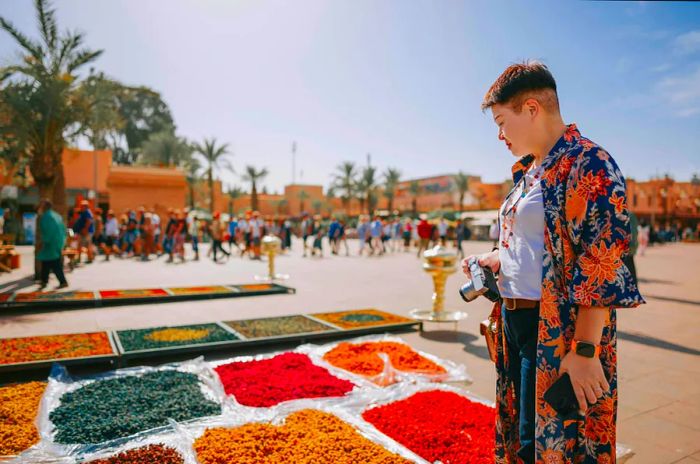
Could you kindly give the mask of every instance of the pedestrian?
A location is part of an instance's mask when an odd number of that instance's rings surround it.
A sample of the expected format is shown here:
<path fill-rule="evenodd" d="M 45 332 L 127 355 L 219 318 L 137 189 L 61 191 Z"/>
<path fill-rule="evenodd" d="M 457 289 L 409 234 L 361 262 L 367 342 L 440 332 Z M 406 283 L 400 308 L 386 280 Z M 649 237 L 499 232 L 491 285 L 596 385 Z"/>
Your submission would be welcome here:
<path fill-rule="evenodd" d="M 118 222 L 115 216 L 114 211 L 110 209 L 107 213 L 107 220 L 105 223 L 105 240 L 102 249 L 105 256 L 105 260 L 109 261 L 111 254 L 119 252 L 118 245 L 119 235 L 120 231 Z"/>
<path fill-rule="evenodd" d="M 78 217 L 73 226 L 73 231 L 78 237 L 78 251 L 77 262 L 80 262 L 82 251 L 85 250 L 87 255 L 87 263 L 92 263 L 94 257 L 94 253 L 92 241 L 92 236 L 94 232 L 94 217 L 92 212 L 89 207 L 89 202 L 85 200 L 80 201 L 80 210 Z"/>
<path fill-rule="evenodd" d="M 53 210 L 51 201 L 44 199 L 40 201 L 38 211 L 40 218 L 39 222 L 40 236 L 40 242 L 38 246 L 37 258 L 41 264 L 41 270 L 40 289 L 44 289 L 47 286 L 50 273 L 53 272 L 59 281 L 59 289 L 69 287 L 63 271 L 63 249 L 66 237 L 66 229 L 60 215 Z"/>
<path fill-rule="evenodd" d="M 379 216 L 375 216 L 374 221 L 371 222 L 370 227 L 371 246 L 373 255 L 376 250 L 380 255 L 384 254 L 384 249 L 382 239 L 383 226 Z"/>
<path fill-rule="evenodd" d="M 442 217 L 441 217 L 437 227 L 440 243 L 442 246 L 446 246 L 447 241 L 448 225 L 444 216 Z"/>
<path fill-rule="evenodd" d="M 420 221 L 417 227 L 416 227 L 419 239 L 418 252 L 417 254 L 420 259 L 422 252 L 428 249 L 432 232 L 432 226 L 428 223 L 427 218 L 424 214 L 420 216 Z"/>
<path fill-rule="evenodd" d="M 262 237 L 264 233 L 264 225 L 262 220 L 258 211 L 253 211 L 251 219 L 249 223 L 250 235 L 250 240 L 253 254 L 252 259 L 261 260 L 261 243 Z"/>
<path fill-rule="evenodd" d="M 212 243 L 213 261 L 218 263 L 217 254 L 219 251 L 223 254 L 228 258 L 230 258 L 230 254 L 222 246 L 222 238 L 224 231 L 224 227 L 220 219 L 220 212 L 215 212 L 209 229 L 209 233 L 212 239 Z"/>

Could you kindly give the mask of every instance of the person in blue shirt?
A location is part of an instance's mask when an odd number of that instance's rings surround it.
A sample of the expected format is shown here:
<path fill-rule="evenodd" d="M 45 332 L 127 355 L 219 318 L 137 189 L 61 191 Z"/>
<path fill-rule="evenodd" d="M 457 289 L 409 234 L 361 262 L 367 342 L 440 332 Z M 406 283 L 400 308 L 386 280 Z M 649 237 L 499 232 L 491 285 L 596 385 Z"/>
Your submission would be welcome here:
<path fill-rule="evenodd" d="M 236 230 L 238 223 L 235 216 L 231 215 L 228 225 L 228 232 L 229 236 L 228 238 L 229 252 L 232 253 L 232 246 L 234 245 L 238 248 L 235 238 Z"/>
<path fill-rule="evenodd" d="M 333 219 L 329 227 L 328 234 L 329 241 L 332 254 L 337 255 L 338 253 L 338 244 L 340 228 L 340 224 L 337 219 L 338 218 L 333 218 Z"/>
<path fill-rule="evenodd" d="M 375 216 L 374 220 L 370 226 L 370 233 L 372 245 L 372 254 L 376 249 L 380 255 L 384 254 L 384 249 L 382 239 L 383 226 L 379 216 Z"/>
<path fill-rule="evenodd" d="M 91 263 L 94 258 L 94 253 L 92 241 L 92 236 L 94 233 L 94 217 L 89 207 L 89 202 L 83 199 L 80 204 L 80 211 L 78 219 L 75 222 L 72 229 L 79 238 L 78 249 L 78 262 L 80 261 L 82 248 L 85 248 L 87 253 L 88 258 L 87 263 Z"/>

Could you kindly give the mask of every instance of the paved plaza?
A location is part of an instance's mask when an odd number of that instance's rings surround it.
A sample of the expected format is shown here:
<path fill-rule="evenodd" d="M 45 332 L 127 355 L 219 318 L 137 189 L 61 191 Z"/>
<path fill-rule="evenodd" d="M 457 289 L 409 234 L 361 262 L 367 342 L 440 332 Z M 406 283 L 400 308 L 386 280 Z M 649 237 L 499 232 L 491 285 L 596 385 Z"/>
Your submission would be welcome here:
<path fill-rule="evenodd" d="M 655 464 L 700 462 L 700 272 L 700 244 L 672 244 L 651 248 L 636 260 L 642 293 L 649 303 L 637 309 L 623 309 L 618 311 L 619 400 L 618 441 L 631 447 L 637 455 L 630 462 Z M 414 253 L 396 253 L 378 257 L 356 257 L 355 243 L 351 240 L 351 257 L 302 258 L 298 241 L 290 254 L 277 258 L 278 271 L 291 274 L 288 284 L 298 289 L 296 294 L 59 311 L 11 313 L 0 315 L 0 333 L 5 337 L 52 334 L 109 329 L 135 328 L 373 307 L 405 315 L 413 308 L 429 308 L 431 304 L 432 282 Z M 82 266 L 67 275 L 71 290 L 115 289 L 161 286 L 250 283 L 254 275 L 266 273 L 266 263 L 234 258 L 223 264 L 215 264 L 208 259 L 182 264 L 167 264 L 164 258 L 147 262 L 115 259 L 107 263 L 100 257 L 94 264 Z M 475 382 L 468 388 L 478 395 L 493 400 L 495 396 L 495 372 L 477 327 L 490 311 L 490 303 L 484 298 L 466 305 L 456 293 L 464 278 L 457 274 L 447 279 L 446 308 L 468 311 L 470 317 L 461 323 L 455 332 L 452 325 L 426 324 L 424 333 L 400 334 L 404 339 L 416 348 L 465 365 Z M 21 269 L 0 276 L 0 291 L 33 290 L 31 248 L 20 246 L 23 260 Z M 465 251 L 469 254 L 489 250 L 489 244 L 484 242 L 465 242 Z M 51 279 L 50 288 L 57 284 Z"/>

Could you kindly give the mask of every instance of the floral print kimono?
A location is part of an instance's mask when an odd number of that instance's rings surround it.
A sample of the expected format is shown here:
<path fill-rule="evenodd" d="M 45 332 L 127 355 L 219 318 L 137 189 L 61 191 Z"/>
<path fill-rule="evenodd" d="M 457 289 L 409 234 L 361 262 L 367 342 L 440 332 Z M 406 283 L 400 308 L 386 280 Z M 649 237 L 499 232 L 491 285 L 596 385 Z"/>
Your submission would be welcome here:
<path fill-rule="evenodd" d="M 543 161 L 542 189 L 545 217 L 543 269 L 536 366 L 536 413 L 535 424 L 536 460 L 537 464 L 578 463 L 615 463 L 615 429 L 617 409 L 616 307 L 635 307 L 644 302 L 630 273 L 621 259 L 628 253 L 630 242 L 630 219 L 626 202 L 625 181 L 616 163 L 606 151 L 581 135 L 573 123 Z M 558 377 L 560 363 L 569 350 L 574 334 L 579 306 L 610 307 L 609 318 L 602 334 L 600 359 L 611 389 L 578 420 L 563 421 L 542 398 L 544 393 Z M 499 304 L 495 304 L 491 317 L 497 321 L 497 394 L 496 463 L 521 463 L 515 452 L 519 449 L 518 426 L 513 381 L 508 375 L 508 360 Z M 516 185 L 533 160 L 533 155 L 526 155 L 513 166 L 513 179 Z"/>

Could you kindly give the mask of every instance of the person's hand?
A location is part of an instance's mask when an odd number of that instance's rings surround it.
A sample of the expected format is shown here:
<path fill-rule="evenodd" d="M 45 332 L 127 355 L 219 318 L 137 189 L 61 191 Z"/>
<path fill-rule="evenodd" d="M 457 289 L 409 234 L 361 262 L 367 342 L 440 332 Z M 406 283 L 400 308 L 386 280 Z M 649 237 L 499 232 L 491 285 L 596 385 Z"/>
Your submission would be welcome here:
<path fill-rule="evenodd" d="M 563 359 L 559 370 L 559 374 L 568 373 L 578 402 L 581 414 L 585 414 L 588 404 L 594 405 L 610 388 L 603 371 L 602 365 L 598 357 L 588 358 L 578 355 L 574 351 L 570 351 Z"/>
<path fill-rule="evenodd" d="M 500 268 L 500 262 L 499 257 L 498 250 L 494 250 L 494 251 L 480 255 L 471 255 L 462 260 L 461 264 L 463 273 L 465 274 L 467 278 L 472 279 L 468 264 L 470 259 L 474 257 L 478 257 L 478 263 L 483 267 L 489 267 L 495 274 Z"/>

